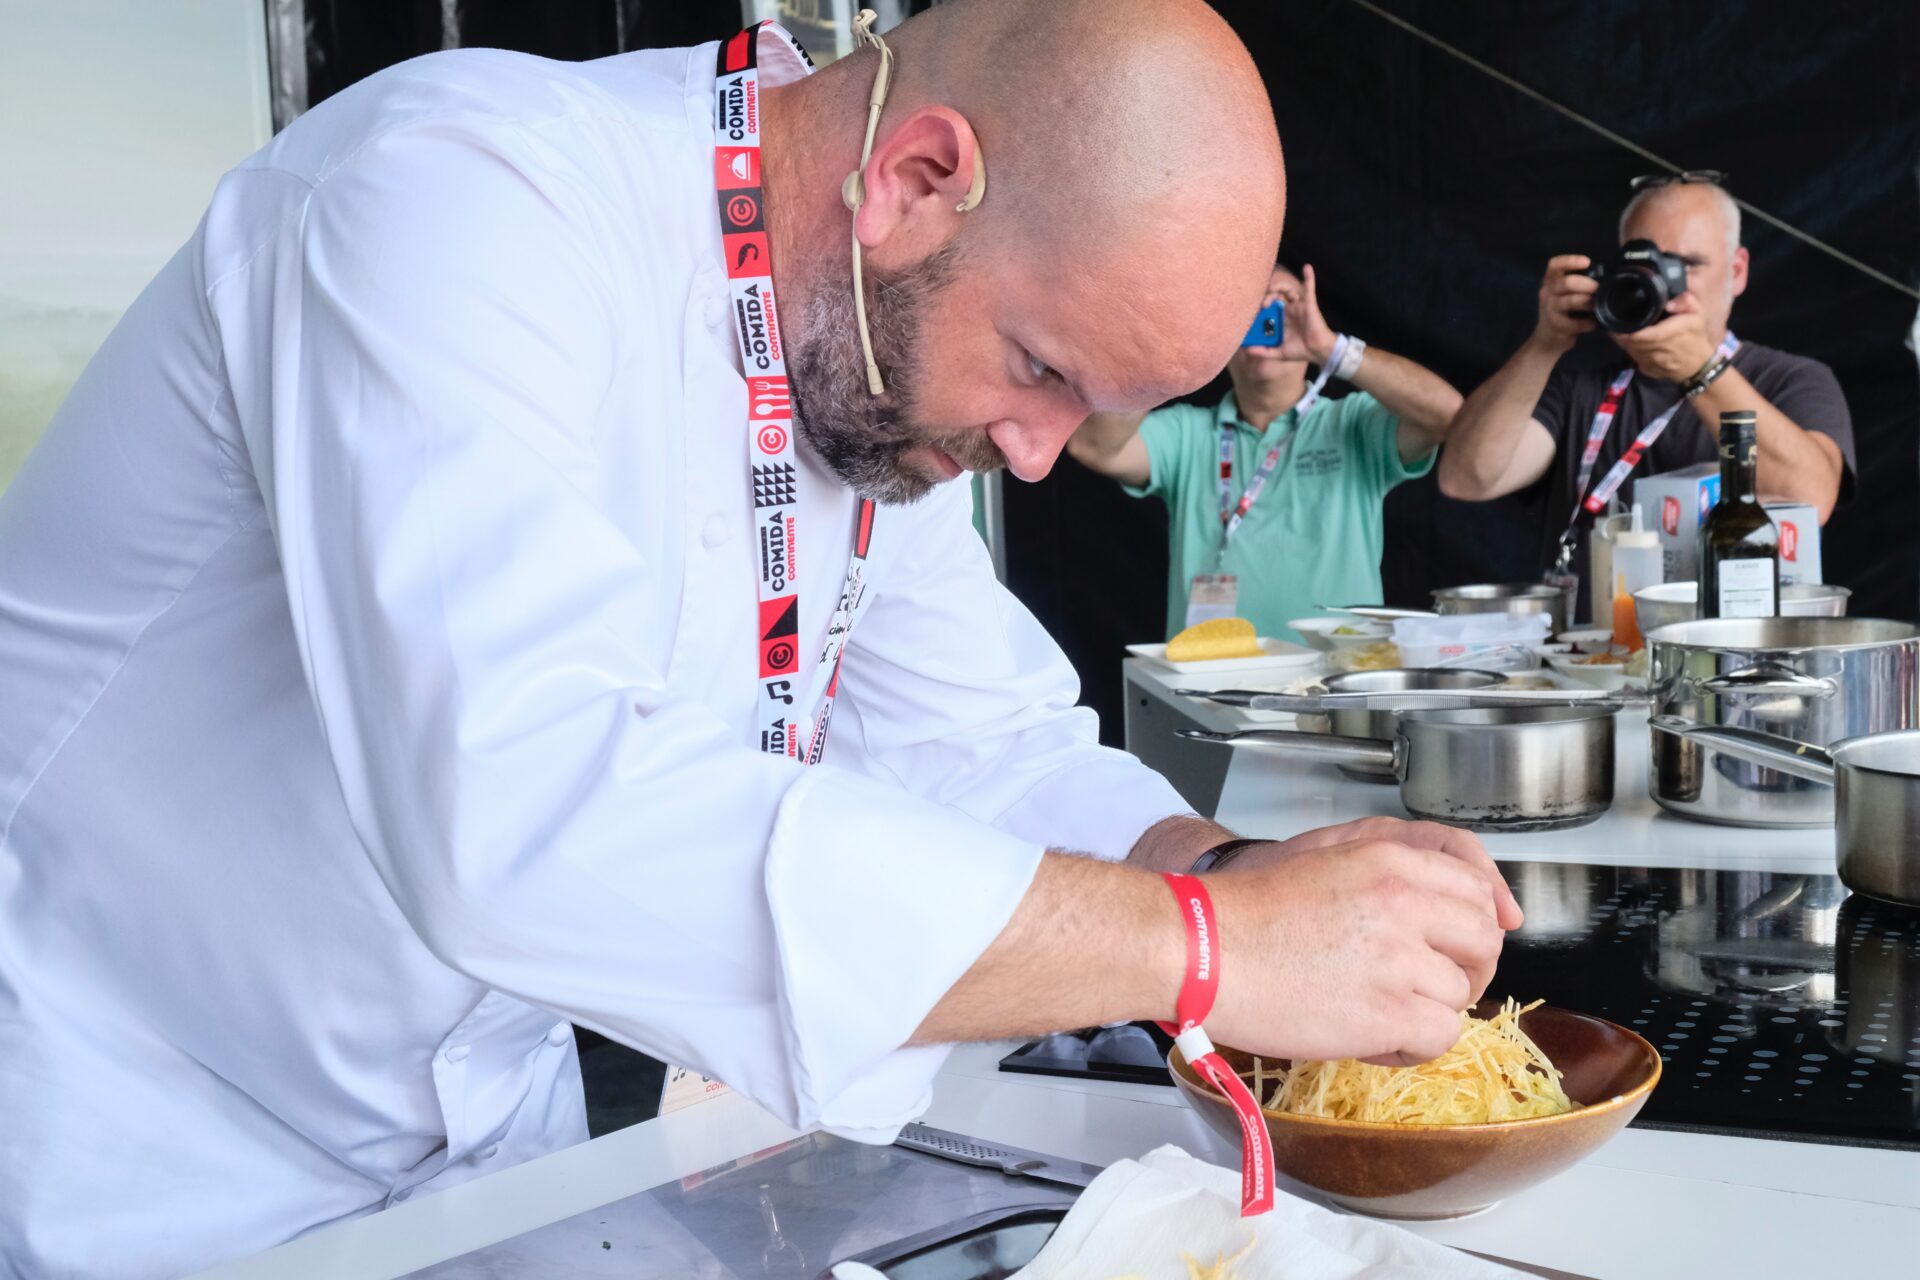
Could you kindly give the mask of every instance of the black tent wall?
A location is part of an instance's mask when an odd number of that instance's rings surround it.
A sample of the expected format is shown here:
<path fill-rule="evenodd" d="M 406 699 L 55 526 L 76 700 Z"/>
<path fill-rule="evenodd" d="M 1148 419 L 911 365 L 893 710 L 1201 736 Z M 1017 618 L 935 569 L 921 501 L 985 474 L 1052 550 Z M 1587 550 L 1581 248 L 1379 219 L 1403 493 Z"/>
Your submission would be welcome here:
<path fill-rule="evenodd" d="M 1318 269 L 1333 324 L 1424 362 L 1467 391 L 1500 364 L 1530 329 L 1539 270 L 1554 252 L 1607 252 L 1629 177 L 1654 166 L 1347 0 L 1213 0 L 1248 44 L 1266 76 L 1286 148 L 1290 182 L 1286 247 Z M 1920 4 L 1701 0 L 1380 0 L 1382 8 L 1681 166 L 1727 169 L 1741 197 L 1909 285 L 1920 282 Z M 1914 618 L 1920 611 L 1920 382 L 1907 341 L 1916 301 L 1749 217 L 1744 234 L 1754 258 L 1752 287 L 1734 314 L 1742 335 L 1827 361 L 1840 377 L 1855 421 L 1862 474 L 1855 498 L 1826 528 L 1826 575 L 1855 589 L 1854 613 Z M 1111 740 L 1119 734 L 1119 660 L 1124 642 L 1158 637 L 1164 624 L 1165 515 L 1064 460 L 1042 484 L 1006 484 L 1010 584 L 1066 647 Z M 1402 486 L 1387 502 L 1386 597 L 1416 605 L 1437 585 L 1530 576 L 1541 509 L 1526 495 L 1484 506 L 1451 502 L 1429 481 Z M 507 46 L 556 57 L 593 57 L 627 48 L 719 38 L 739 24 L 735 0 L 672 4 L 637 0 L 466 0 L 458 6 L 462 44 Z M 442 7 L 431 0 L 307 0 L 313 100 L 393 61 L 440 47 Z M 1599 337 L 1582 347 L 1581 358 L 1604 359 L 1609 350 Z"/>

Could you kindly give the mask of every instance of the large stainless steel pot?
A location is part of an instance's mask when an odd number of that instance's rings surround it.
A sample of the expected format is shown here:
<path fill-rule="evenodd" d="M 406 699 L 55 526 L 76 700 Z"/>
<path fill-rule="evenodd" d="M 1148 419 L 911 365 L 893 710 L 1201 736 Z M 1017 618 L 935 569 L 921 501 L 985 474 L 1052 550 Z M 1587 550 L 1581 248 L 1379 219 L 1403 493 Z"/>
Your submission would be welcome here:
<path fill-rule="evenodd" d="M 1654 714 L 1707 724 L 1757 730 L 1824 747 L 1848 738 L 1920 726 L 1920 628 L 1903 622 L 1861 618 L 1779 617 L 1701 620 L 1658 628 L 1648 636 Z M 1720 752 L 1714 746 L 1657 731 L 1652 736 L 1650 784 L 1654 800 L 1671 811 L 1705 821 L 1743 826 L 1823 826 L 1833 820 L 1832 789 L 1801 777 Z"/>
<path fill-rule="evenodd" d="M 1901 904 L 1920 906 L 1920 731 L 1908 730 L 1843 741 L 1828 749 L 1753 731 L 1699 726 L 1676 720 L 1651 720 L 1656 742 L 1663 736 L 1711 747 L 1721 754 L 1758 764 L 1834 790 L 1836 869 L 1841 882 L 1854 891 Z"/>
<path fill-rule="evenodd" d="M 1696 620 L 1698 616 L 1698 584 L 1695 580 L 1660 583 L 1637 591 L 1633 595 L 1637 628 L 1644 636 L 1660 626 Z M 1848 588 L 1830 584 L 1803 584 L 1782 585 L 1779 589 L 1779 615 L 1845 617 L 1851 592 Z"/>
<path fill-rule="evenodd" d="M 1406 668 L 1351 672 L 1330 676 L 1322 682 L 1329 693 L 1383 693 L 1453 689 L 1483 689 L 1503 684 L 1507 677 L 1495 672 L 1456 668 Z M 1399 714 L 1391 710 L 1367 709 L 1338 709 L 1321 716 L 1309 714 L 1300 717 L 1301 728 L 1311 731 L 1324 731 L 1343 737 L 1390 743 L 1394 741 Z M 1390 762 L 1386 766 L 1344 763 L 1338 765 L 1342 773 L 1358 780 L 1390 784 L 1397 781 Z"/>
<path fill-rule="evenodd" d="M 1550 618 L 1549 636 L 1556 636 L 1568 629 L 1572 594 L 1566 590 L 1539 583 L 1504 583 L 1500 584 L 1475 584 L 1438 589 L 1432 592 L 1436 611 L 1442 615 L 1481 613 L 1544 614 Z"/>
<path fill-rule="evenodd" d="M 1479 831 L 1543 831 L 1579 826 L 1596 820 L 1612 803 L 1614 780 L 1614 713 L 1605 706 L 1525 706 L 1494 708 L 1440 709 L 1399 712 L 1393 745 L 1287 730 L 1252 730 L 1235 733 L 1181 730 L 1181 736 L 1204 741 L 1265 747 L 1349 763 L 1391 768 L 1399 783 L 1402 802 L 1413 816 Z"/>

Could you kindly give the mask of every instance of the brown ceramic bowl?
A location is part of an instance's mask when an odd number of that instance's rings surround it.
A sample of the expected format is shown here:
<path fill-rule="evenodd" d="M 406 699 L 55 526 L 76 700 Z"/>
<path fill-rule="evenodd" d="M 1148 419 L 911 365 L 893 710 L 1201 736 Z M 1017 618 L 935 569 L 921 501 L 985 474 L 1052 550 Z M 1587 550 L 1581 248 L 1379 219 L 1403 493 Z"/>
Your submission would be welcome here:
<path fill-rule="evenodd" d="M 1278 1172 L 1353 1210 L 1383 1218 L 1442 1219 L 1472 1214 L 1572 1166 L 1605 1143 L 1637 1114 L 1662 1073 L 1658 1052 L 1641 1037 L 1608 1021 L 1543 1005 L 1521 1017 L 1521 1027 L 1563 1073 L 1563 1087 L 1580 1108 L 1560 1115 L 1473 1125 L 1414 1126 L 1328 1119 L 1264 1110 Z M 1200 1080 L 1176 1048 L 1168 1063 L 1181 1093 L 1211 1127 L 1238 1145 L 1239 1125 L 1226 1101 Z M 1220 1052 L 1236 1070 L 1252 1069 L 1252 1055 L 1220 1045 Z M 1475 1013 L 1490 1017 L 1498 1006 L 1484 1003 Z"/>

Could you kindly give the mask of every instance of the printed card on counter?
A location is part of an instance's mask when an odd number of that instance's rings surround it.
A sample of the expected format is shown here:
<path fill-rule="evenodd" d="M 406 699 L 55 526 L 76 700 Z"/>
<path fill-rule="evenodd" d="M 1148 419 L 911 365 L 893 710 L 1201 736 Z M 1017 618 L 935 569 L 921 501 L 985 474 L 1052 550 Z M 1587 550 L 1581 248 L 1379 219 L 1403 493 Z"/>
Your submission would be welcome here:
<path fill-rule="evenodd" d="M 663 1086 L 658 1114 L 663 1116 L 728 1093 L 730 1088 L 722 1082 L 705 1076 L 684 1067 L 669 1065 Z"/>

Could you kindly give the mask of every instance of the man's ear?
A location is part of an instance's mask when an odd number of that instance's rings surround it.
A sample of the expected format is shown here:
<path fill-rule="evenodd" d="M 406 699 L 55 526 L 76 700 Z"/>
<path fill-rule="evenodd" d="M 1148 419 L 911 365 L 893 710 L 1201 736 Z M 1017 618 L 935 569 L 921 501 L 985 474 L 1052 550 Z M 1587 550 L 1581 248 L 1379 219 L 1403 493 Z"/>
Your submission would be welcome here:
<path fill-rule="evenodd" d="M 1747 288 L 1749 277 L 1750 257 L 1748 249 L 1743 245 L 1735 250 L 1731 260 L 1732 297 L 1740 297 Z"/>
<path fill-rule="evenodd" d="M 975 205 L 984 188 L 985 167 L 976 135 L 965 117 L 947 107 L 929 106 L 917 109 L 876 144 L 863 178 L 864 197 L 854 223 L 862 244 L 871 249 L 902 236 L 910 242 L 925 241 L 920 254 L 948 240 L 964 212 Z"/>

